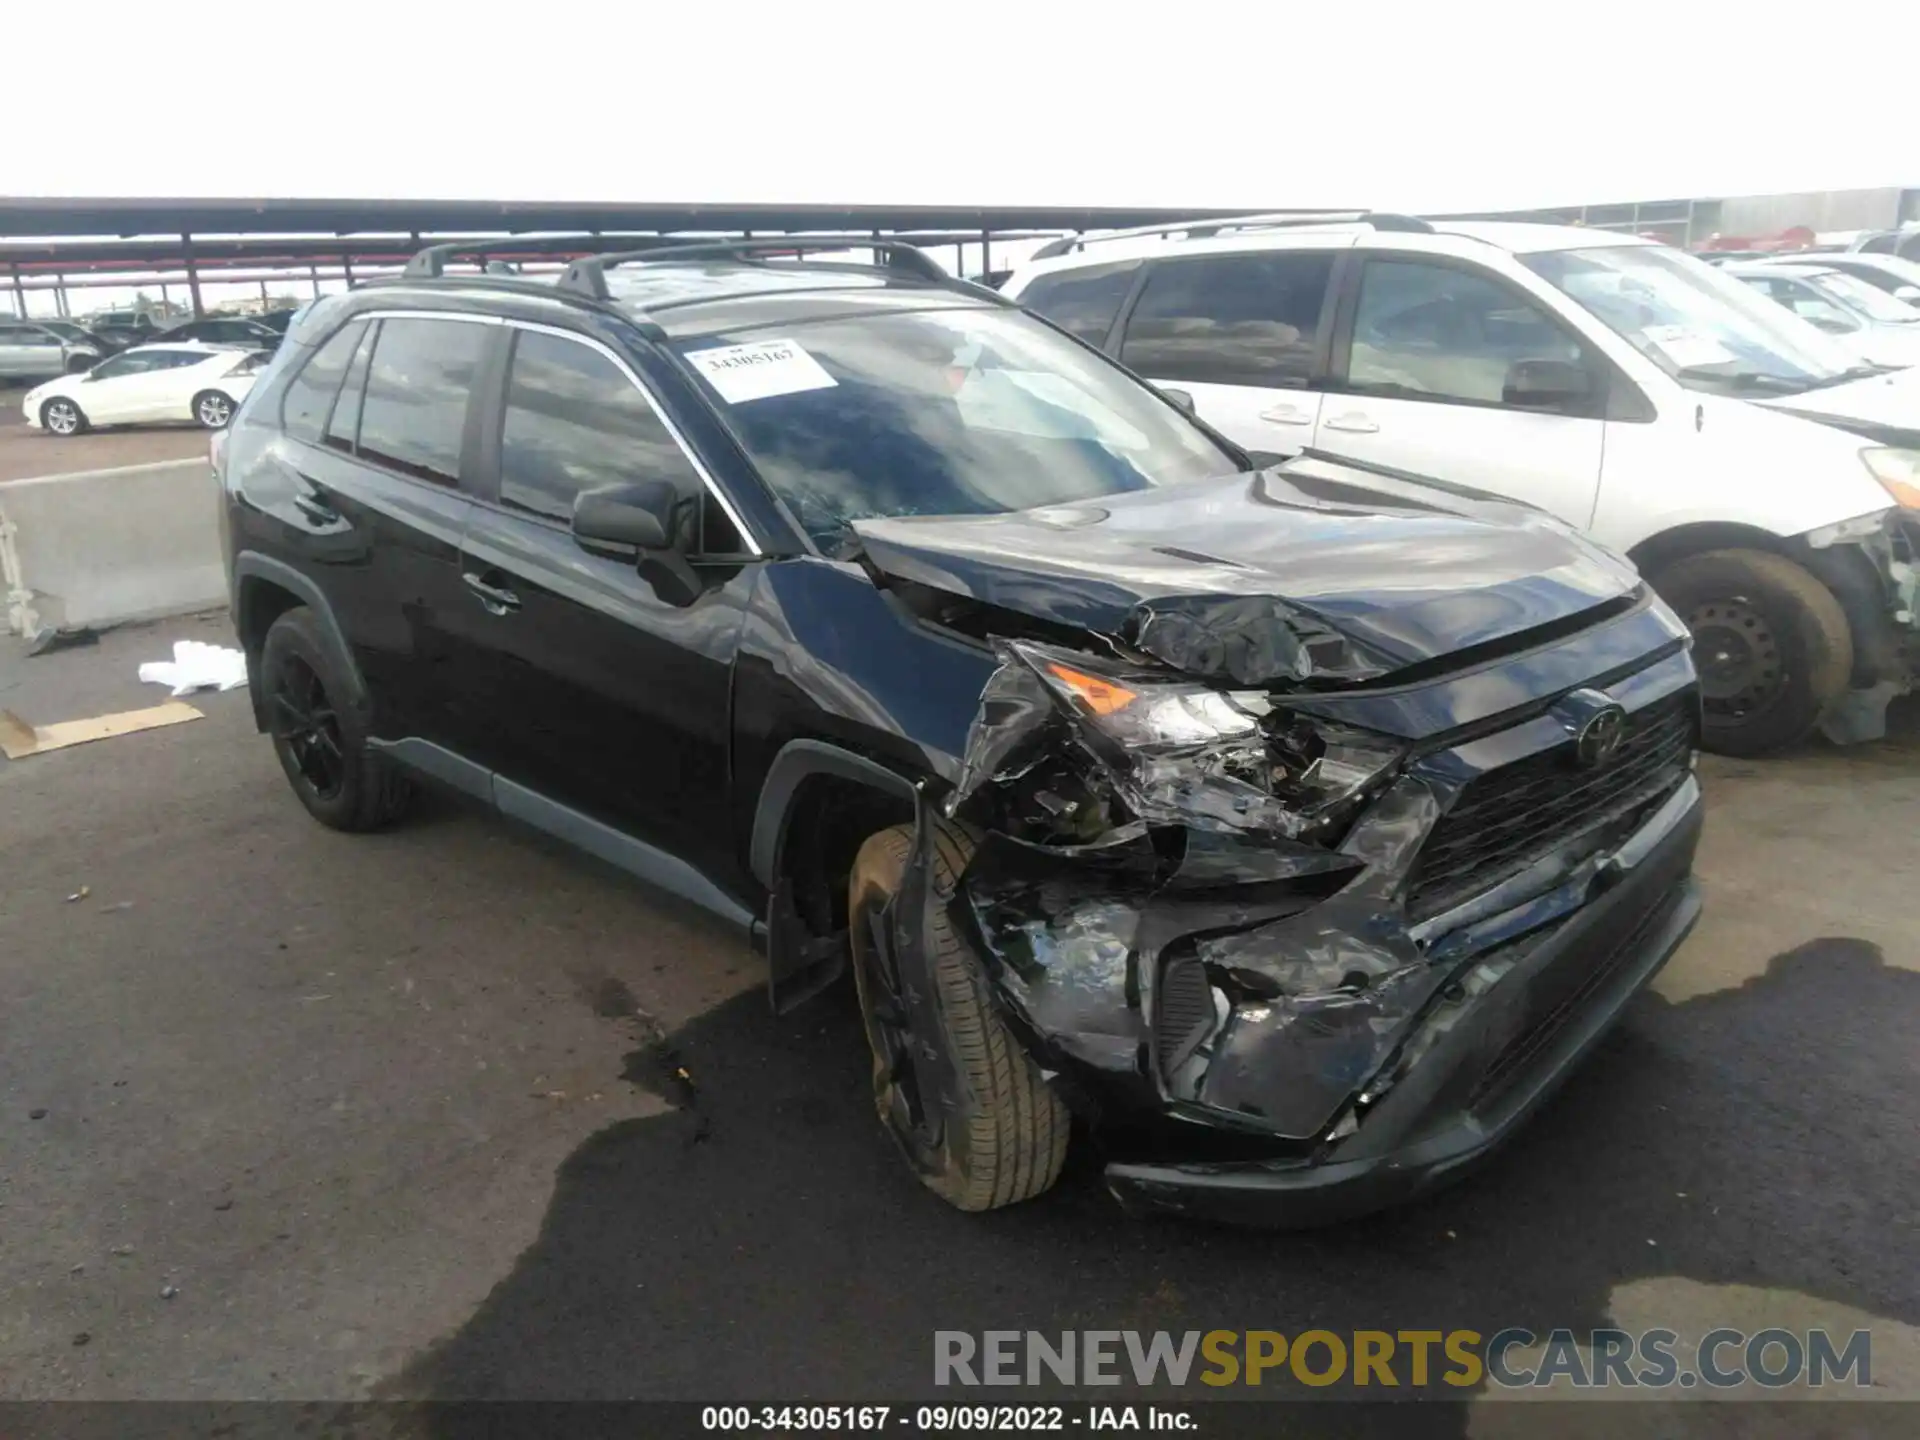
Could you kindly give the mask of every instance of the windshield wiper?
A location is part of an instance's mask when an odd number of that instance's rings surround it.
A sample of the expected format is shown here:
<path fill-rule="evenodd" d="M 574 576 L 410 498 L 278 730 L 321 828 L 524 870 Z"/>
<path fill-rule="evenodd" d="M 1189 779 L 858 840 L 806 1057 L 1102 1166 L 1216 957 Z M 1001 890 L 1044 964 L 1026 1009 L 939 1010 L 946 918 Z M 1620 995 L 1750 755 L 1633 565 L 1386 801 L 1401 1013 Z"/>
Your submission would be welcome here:
<path fill-rule="evenodd" d="M 1871 364 L 1859 364 L 1848 368 L 1831 376 L 1811 382 L 1805 388 L 1810 390 L 1829 387 L 1892 372 L 1896 367 Z"/>
<path fill-rule="evenodd" d="M 1735 390 L 1764 391 L 1783 394 L 1796 394 L 1809 387 L 1809 383 L 1763 372 L 1747 371 L 1725 372 L 1716 370 L 1713 365 L 1680 366 L 1675 376 L 1684 382 L 1691 380 L 1723 385 Z"/>

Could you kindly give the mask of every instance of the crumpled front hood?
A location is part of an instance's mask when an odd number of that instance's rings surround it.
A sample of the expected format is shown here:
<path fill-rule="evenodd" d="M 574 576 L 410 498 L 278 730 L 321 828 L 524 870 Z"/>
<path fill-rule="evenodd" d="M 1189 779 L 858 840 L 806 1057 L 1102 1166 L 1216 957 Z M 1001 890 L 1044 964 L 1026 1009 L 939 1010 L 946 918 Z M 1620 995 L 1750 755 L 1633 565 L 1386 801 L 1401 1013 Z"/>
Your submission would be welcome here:
<path fill-rule="evenodd" d="M 870 562 L 887 575 L 1058 624 L 1108 634 L 1195 676 L 1240 684 L 1364 680 L 1566 619 L 1634 591 L 1639 577 L 1627 565 L 1541 512 L 1454 487 L 1312 457 L 1253 474 L 1010 514 L 863 520 L 854 525 Z"/>

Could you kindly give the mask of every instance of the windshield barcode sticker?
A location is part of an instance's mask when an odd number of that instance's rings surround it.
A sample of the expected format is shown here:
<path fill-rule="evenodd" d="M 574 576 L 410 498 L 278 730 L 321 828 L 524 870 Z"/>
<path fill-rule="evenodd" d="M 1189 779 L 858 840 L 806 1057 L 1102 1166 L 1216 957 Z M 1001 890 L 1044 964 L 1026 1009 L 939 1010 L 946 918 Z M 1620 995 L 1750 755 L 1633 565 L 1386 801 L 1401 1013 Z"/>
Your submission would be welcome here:
<path fill-rule="evenodd" d="M 1683 368 L 1729 362 L 1738 358 L 1714 337 L 1694 331 L 1681 324 L 1657 324 L 1643 327 L 1642 332 L 1646 339 L 1663 352 L 1674 366 Z"/>
<path fill-rule="evenodd" d="M 685 357 L 729 404 L 836 386 L 836 380 L 806 351 L 790 338 L 764 341 L 688 352 Z"/>

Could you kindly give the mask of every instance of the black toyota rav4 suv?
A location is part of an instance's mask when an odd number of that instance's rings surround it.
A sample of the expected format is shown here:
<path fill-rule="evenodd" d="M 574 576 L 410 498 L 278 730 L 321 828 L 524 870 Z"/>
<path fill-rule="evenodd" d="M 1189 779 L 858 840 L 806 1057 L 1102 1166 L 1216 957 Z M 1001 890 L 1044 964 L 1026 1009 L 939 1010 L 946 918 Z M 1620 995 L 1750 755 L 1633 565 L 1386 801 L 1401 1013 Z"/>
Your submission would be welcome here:
<path fill-rule="evenodd" d="M 881 1119 L 924 1184 L 958 1207 L 983 1210 L 1039 1194 L 1058 1177 L 1072 1132 L 1100 1147 L 1110 1187 L 1129 1207 L 1303 1224 L 1386 1205 L 1459 1171 L 1521 1123 L 1664 962 L 1695 920 L 1697 691 L 1683 627 L 1622 562 L 1538 512 L 1402 472 L 1245 454 L 1098 352 L 902 245 L 875 245 L 873 263 L 807 259 L 752 241 L 576 260 L 558 280 L 444 273 L 449 255 L 424 251 L 400 278 L 315 303 L 236 417 L 219 455 L 235 617 L 254 680 L 253 705 L 301 802 L 322 823 L 353 831 L 394 822 L 418 780 L 459 791 L 725 917 L 766 954 L 775 1008 L 786 1010 L 852 967 Z"/>

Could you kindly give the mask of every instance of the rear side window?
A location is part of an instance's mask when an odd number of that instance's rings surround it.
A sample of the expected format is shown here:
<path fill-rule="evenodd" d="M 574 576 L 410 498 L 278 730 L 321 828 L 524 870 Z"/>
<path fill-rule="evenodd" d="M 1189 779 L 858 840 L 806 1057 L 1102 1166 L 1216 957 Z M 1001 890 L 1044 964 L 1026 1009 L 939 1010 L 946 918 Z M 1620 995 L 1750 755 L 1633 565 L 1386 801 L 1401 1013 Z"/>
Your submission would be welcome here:
<path fill-rule="evenodd" d="M 583 343 L 540 332 L 521 331 L 515 337 L 501 437 L 500 500 L 504 505 L 563 523 L 569 522 L 575 497 L 583 491 L 643 478 L 666 479 L 704 511 L 698 547 L 709 554 L 741 549 L 741 542 L 718 507 L 709 505 L 704 481 L 637 385 L 609 357 Z"/>
<path fill-rule="evenodd" d="M 343 377 L 361 339 L 368 329 L 366 322 L 357 320 L 338 331 L 317 349 L 288 387 L 282 407 L 283 429 L 297 438 L 317 445 L 320 441 Z"/>
<path fill-rule="evenodd" d="M 457 320 L 401 318 L 383 320 L 372 354 L 359 424 L 358 453 L 423 479 L 450 485 L 458 482 L 468 400 L 493 327 Z"/>
<path fill-rule="evenodd" d="M 1139 261 L 1097 266 L 1044 275 L 1034 280 L 1018 297 L 1021 304 L 1084 341 L 1100 346 L 1105 340 L 1139 270 Z"/>
<path fill-rule="evenodd" d="M 1275 252 L 1159 262 L 1153 269 L 1128 322 L 1121 360 L 1131 368 L 1153 379 L 1267 387 L 1299 387 L 1310 378 L 1318 327 L 1334 259 L 1325 253 Z"/>

